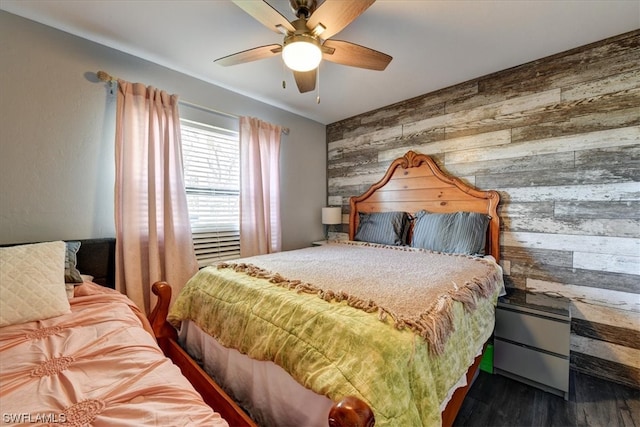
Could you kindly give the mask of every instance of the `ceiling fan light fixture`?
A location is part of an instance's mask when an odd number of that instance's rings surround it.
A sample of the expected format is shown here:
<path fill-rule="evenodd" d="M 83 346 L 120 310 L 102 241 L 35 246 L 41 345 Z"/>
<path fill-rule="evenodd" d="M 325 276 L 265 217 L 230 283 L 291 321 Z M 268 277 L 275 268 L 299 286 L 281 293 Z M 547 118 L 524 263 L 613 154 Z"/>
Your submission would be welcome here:
<path fill-rule="evenodd" d="M 286 66 L 292 70 L 300 72 L 306 72 L 316 69 L 322 60 L 322 53 L 319 41 L 312 37 L 305 35 L 294 35 L 287 38 L 284 42 L 284 46 L 282 52 L 282 56 Z"/>

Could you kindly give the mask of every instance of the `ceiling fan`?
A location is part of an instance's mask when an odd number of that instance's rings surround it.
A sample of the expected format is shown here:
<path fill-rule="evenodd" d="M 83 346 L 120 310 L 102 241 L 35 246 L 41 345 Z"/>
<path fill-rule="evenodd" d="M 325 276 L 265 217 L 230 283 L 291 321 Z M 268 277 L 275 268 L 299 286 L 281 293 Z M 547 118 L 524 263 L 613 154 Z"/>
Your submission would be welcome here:
<path fill-rule="evenodd" d="M 298 19 L 291 22 L 265 1 L 255 0 L 232 0 L 235 4 L 271 30 L 284 35 L 283 45 L 275 44 L 261 46 L 229 55 L 215 60 L 220 65 L 229 66 L 267 58 L 281 53 L 285 64 L 292 70 L 298 88 L 301 94 L 315 89 L 317 76 L 317 68 L 322 59 L 339 64 L 374 70 L 384 70 L 393 58 L 381 52 L 346 41 L 329 39 L 353 21 L 375 2 L 375 0 L 325 0 L 318 6 L 317 0 L 288 0 Z"/>

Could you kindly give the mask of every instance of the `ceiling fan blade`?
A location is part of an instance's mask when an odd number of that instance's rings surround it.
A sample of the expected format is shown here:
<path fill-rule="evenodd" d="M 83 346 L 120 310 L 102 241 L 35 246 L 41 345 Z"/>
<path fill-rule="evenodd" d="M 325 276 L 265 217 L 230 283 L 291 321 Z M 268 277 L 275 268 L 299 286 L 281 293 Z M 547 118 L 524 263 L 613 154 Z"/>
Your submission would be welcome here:
<path fill-rule="evenodd" d="M 307 27 L 321 38 L 325 40 L 338 33 L 354 20 L 376 1 L 374 0 L 356 0 L 352 1 L 338 0 L 326 0 L 312 13 L 307 22 Z M 315 28 L 319 25 L 325 29 L 321 32 Z"/>
<path fill-rule="evenodd" d="M 310 92 L 314 90 L 316 85 L 316 81 L 317 69 L 306 72 L 301 72 L 293 71 L 294 77 L 300 93 Z"/>
<path fill-rule="evenodd" d="M 384 70 L 391 61 L 392 57 L 381 52 L 362 46 L 349 42 L 338 40 L 326 40 L 322 46 L 323 54 L 323 59 L 343 65 L 380 71 Z"/>
<path fill-rule="evenodd" d="M 254 48 L 229 55 L 215 60 L 215 62 L 223 66 L 230 66 L 244 63 L 267 58 L 277 54 L 281 52 L 282 48 L 279 44 L 273 44 Z"/>
<path fill-rule="evenodd" d="M 264 1 L 248 0 L 232 0 L 234 4 L 235 4 L 261 23 L 274 32 L 286 34 L 289 32 L 295 32 L 295 29 L 287 19 L 274 8 Z"/>

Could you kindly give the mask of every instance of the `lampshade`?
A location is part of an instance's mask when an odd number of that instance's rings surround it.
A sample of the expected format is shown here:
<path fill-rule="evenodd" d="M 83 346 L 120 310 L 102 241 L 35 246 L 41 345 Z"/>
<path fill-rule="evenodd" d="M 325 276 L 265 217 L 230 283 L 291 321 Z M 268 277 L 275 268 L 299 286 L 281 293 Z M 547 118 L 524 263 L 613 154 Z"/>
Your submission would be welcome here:
<path fill-rule="evenodd" d="M 295 71 L 304 72 L 310 71 L 317 68 L 322 58 L 322 52 L 318 40 L 311 37 L 299 35 L 295 35 L 289 37 L 285 40 L 282 55 L 284 61 L 287 67 Z"/>
<path fill-rule="evenodd" d="M 334 225 L 342 223 L 342 207 L 322 207 L 322 224 L 329 225 Z"/>

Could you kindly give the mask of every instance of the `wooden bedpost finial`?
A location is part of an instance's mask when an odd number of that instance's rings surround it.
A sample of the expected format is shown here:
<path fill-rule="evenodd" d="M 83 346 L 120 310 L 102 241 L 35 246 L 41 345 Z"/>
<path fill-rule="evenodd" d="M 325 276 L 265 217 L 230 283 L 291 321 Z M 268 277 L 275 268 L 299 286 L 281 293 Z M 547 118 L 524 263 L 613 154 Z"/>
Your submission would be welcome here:
<path fill-rule="evenodd" d="M 347 396 L 333 405 L 329 413 L 329 417 L 328 419 L 330 427 L 373 427 L 375 423 L 374 415 L 370 407 L 360 399 L 354 396 Z"/>
<path fill-rule="evenodd" d="M 175 330 L 166 320 L 168 313 L 171 300 L 172 290 L 169 284 L 165 282 L 157 282 L 152 285 L 152 292 L 159 298 L 152 312 L 148 317 L 154 333 L 157 339 L 164 338 L 176 339 L 177 335 Z"/>

